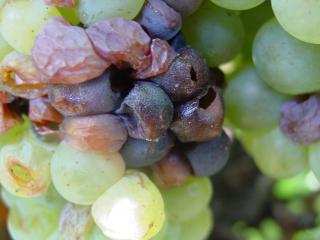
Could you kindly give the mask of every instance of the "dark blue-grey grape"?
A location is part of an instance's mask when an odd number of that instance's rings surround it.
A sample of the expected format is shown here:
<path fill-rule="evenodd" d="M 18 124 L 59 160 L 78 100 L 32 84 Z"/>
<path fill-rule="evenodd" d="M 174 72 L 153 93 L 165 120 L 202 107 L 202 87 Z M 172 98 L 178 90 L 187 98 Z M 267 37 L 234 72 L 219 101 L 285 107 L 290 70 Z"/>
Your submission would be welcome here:
<path fill-rule="evenodd" d="M 182 20 L 181 15 L 172 8 L 167 5 L 163 0 L 148 0 L 144 7 L 138 20 L 138 21 L 147 31 L 152 38 L 158 38 L 168 40 L 175 36 L 181 28 Z"/>
<path fill-rule="evenodd" d="M 185 153 L 190 162 L 195 175 L 199 177 L 204 177 L 211 176 L 218 172 L 224 167 L 228 160 L 230 152 L 231 141 L 223 130 L 221 136 L 211 141 L 200 143 L 195 144 L 191 146 L 186 146 Z"/>
<path fill-rule="evenodd" d="M 173 8 L 184 16 L 188 16 L 195 12 L 200 6 L 203 0 L 164 0 L 167 4 Z"/>
<path fill-rule="evenodd" d="M 95 79 L 91 80 L 78 84 L 68 84 L 70 85 L 61 84 L 49 85 L 49 97 L 51 105 L 59 112 L 63 115 L 68 117 L 77 116 L 81 116 L 106 113 L 113 111 L 119 104 L 121 98 L 120 94 L 112 89 L 111 82 L 111 72 L 106 72 L 99 77 Z"/>
<path fill-rule="evenodd" d="M 148 141 L 137 139 L 132 138 L 128 138 L 127 142 L 123 146 L 120 152 L 125 161 L 127 166 L 136 168 L 139 167 L 143 167 L 151 165 L 163 158 L 169 151 L 173 147 L 174 143 L 172 136 L 167 133 L 160 137 L 158 141 Z"/>
<path fill-rule="evenodd" d="M 168 94 L 172 101 L 176 102 L 185 101 L 190 99 L 194 96 L 206 90 L 209 83 L 209 69 L 205 60 L 196 50 L 188 46 L 180 50 L 178 55 L 170 66 L 167 72 L 151 79 L 151 80 L 159 85 Z"/>
<path fill-rule="evenodd" d="M 170 43 L 171 47 L 177 52 L 183 48 L 187 46 L 187 45 L 184 38 L 183 34 L 180 31 L 175 37 L 171 39 L 169 43 Z"/>
<path fill-rule="evenodd" d="M 122 103 L 120 108 L 115 112 L 120 115 L 124 121 L 128 130 L 129 136 L 134 138 L 152 141 L 157 139 L 166 132 L 169 127 L 173 117 L 173 105 L 170 99 L 162 89 L 158 87 L 153 83 L 140 81 L 136 83 L 133 89 L 131 90 Z"/>

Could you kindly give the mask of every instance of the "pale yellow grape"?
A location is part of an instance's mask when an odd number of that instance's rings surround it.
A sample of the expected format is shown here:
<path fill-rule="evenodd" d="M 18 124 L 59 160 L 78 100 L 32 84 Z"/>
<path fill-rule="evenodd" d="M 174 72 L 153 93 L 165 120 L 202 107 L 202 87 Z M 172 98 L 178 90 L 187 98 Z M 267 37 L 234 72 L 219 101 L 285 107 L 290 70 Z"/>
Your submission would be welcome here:
<path fill-rule="evenodd" d="M 207 206 L 210 201 L 213 192 L 211 183 L 208 178 L 197 178 L 191 177 L 183 186 L 174 188 L 166 189 L 160 189 L 163 196 L 168 214 L 169 220 L 176 222 L 181 222 L 186 221 L 191 219 L 201 212 Z"/>
<path fill-rule="evenodd" d="M 93 23 L 99 20 L 118 17 L 122 17 L 128 19 L 132 19 L 137 16 L 143 5 L 145 1 L 143 0 L 89 0 L 91 1 L 85 0 L 79 0 L 77 8 L 78 12 L 78 16 L 83 24 L 88 25 Z"/>
<path fill-rule="evenodd" d="M 1 35 L 0 36 L 0 61 L 10 52 L 13 50 L 11 46 L 7 43 Z"/>
<path fill-rule="evenodd" d="M 180 223 L 170 222 L 169 220 L 168 225 L 168 226 L 166 230 L 166 234 L 164 240 L 179 240 L 183 238 L 181 238 L 182 232 L 182 225 Z"/>
<path fill-rule="evenodd" d="M 160 192 L 144 173 L 136 171 L 128 171 L 124 177 L 105 192 L 92 206 L 92 215 L 95 222 L 106 236 L 112 239 L 123 240 L 148 240 L 157 234 L 161 229 L 165 220 L 164 203 Z"/>
<path fill-rule="evenodd" d="M 49 19 L 55 16 L 60 16 L 59 11 L 54 7 L 45 5 L 44 0 L 12 0 L 6 2 L 2 9 L 0 17 L 1 27 L 1 32 L 5 40 L 16 50 L 26 54 L 30 54 L 33 44 L 38 32 L 40 31 L 44 23 Z"/>
<path fill-rule="evenodd" d="M 55 187 L 62 197 L 73 203 L 81 205 L 90 205 L 103 193 L 123 176 L 125 169 L 125 165 L 124 161 L 119 153 L 106 153 L 82 152 L 75 149 L 63 141 L 57 148 L 51 161 L 51 176 Z"/>
<path fill-rule="evenodd" d="M 181 239 L 186 240 L 206 240 L 210 234 L 212 230 L 213 226 L 213 218 L 211 210 L 208 206 L 207 208 L 202 211 L 195 217 L 190 220 L 183 223 L 182 226 L 182 235 Z"/>

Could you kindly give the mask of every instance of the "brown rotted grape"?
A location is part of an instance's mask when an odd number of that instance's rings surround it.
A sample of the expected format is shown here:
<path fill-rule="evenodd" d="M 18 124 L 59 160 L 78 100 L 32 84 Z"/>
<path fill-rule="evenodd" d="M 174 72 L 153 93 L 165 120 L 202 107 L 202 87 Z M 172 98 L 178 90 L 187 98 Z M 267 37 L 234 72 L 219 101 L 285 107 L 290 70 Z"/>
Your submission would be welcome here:
<path fill-rule="evenodd" d="M 4 104 L 0 104 L 0 135 L 4 133 L 21 122 L 19 118 L 15 113 L 11 111 L 8 105 Z"/>
<path fill-rule="evenodd" d="M 176 108 L 175 112 L 175 116 L 172 124 L 170 128 L 175 134 L 180 141 L 185 142 L 197 142 L 208 141 L 213 139 L 221 134 L 224 116 L 224 108 L 222 95 L 218 89 L 213 87 L 210 87 L 207 92 L 204 96 L 200 96 L 192 100 L 182 104 Z"/>
<path fill-rule="evenodd" d="M 108 19 L 99 21 L 89 26 L 86 31 L 96 50 L 99 55 L 108 62 L 115 64 L 120 68 L 130 67 L 138 71 L 146 68 L 149 64 L 151 59 L 148 55 L 151 40 L 139 24 L 134 21 L 128 20 L 121 18 L 115 18 L 113 19 Z"/>
<path fill-rule="evenodd" d="M 152 167 L 152 171 L 154 179 L 159 186 L 166 187 L 178 187 L 184 184 L 191 175 L 192 171 L 190 164 L 185 156 L 180 152 L 176 149 L 172 149 L 172 150 Z"/>
<path fill-rule="evenodd" d="M 43 98 L 39 98 L 31 100 L 30 99 L 29 106 L 29 117 L 31 121 L 39 123 L 53 122 L 57 123 L 61 123 L 63 120 L 63 116 L 53 108 L 49 101 L 50 100 L 46 97 L 41 97 Z"/>
<path fill-rule="evenodd" d="M 167 42 L 160 39 L 153 39 L 152 42 L 150 50 L 151 60 L 150 66 L 143 70 L 134 74 L 134 77 L 138 79 L 145 79 L 156 76 L 158 75 L 166 72 L 174 59 L 176 57 L 176 53 L 173 49 Z"/>
<path fill-rule="evenodd" d="M 123 123 L 119 117 L 109 114 L 102 114 L 102 115 L 68 118 L 65 119 L 62 124 L 61 129 L 64 135 L 64 140 L 77 149 L 83 151 L 113 152 L 118 152 L 127 139 L 127 131 Z"/>
<path fill-rule="evenodd" d="M 6 91 L 0 91 L 0 104 L 7 104 L 12 102 L 13 100 L 14 102 L 15 97 L 13 95 Z"/>
<path fill-rule="evenodd" d="M 55 84 L 74 84 L 83 82 L 101 75 L 110 64 L 99 57 L 94 50 L 92 45 L 84 29 L 80 27 L 70 25 L 68 22 L 61 17 L 56 17 L 47 21 L 38 35 L 32 50 L 32 57 L 36 66 L 46 77 L 48 83 Z"/>
<path fill-rule="evenodd" d="M 163 90 L 168 94 L 172 101 L 176 102 L 185 101 L 190 99 L 196 95 L 204 91 L 207 87 L 209 83 L 209 70 L 206 62 L 204 59 L 197 51 L 190 47 L 185 47 L 179 51 L 179 53 L 170 66 L 167 72 L 153 78 L 151 80 L 156 83 L 160 85 Z"/>
<path fill-rule="evenodd" d="M 173 117 L 173 105 L 169 98 L 162 89 L 158 87 L 154 84 L 149 82 L 137 82 L 134 87 L 129 93 L 122 103 L 120 109 L 116 112 L 120 114 L 127 127 L 129 135 L 133 138 L 141 139 L 151 141 L 156 140 L 168 130 Z"/>

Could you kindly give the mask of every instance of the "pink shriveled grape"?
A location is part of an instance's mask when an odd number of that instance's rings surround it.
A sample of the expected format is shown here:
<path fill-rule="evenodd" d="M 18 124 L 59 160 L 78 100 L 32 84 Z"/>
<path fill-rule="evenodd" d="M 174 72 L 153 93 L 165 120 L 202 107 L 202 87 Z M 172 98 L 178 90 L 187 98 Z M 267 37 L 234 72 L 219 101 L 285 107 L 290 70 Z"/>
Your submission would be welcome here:
<path fill-rule="evenodd" d="M 124 124 L 119 117 L 115 116 L 111 114 L 101 114 L 103 115 L 98 115 L 82 117 L 68 118 L 65 119 L 62 125 L 62 132 L 63 132 L 65 141 L 75 148 L 82 151 L 114 152 L 119 151 L 127 139 L 127 132 L 126 128 Z"/>
<path fill-rule="evenodd" d="M 45 3 L 48 5 L 52 5 L 60 7 L 68 8 L 72 8 L 76 6 L 76 1 L 74 0 L 45 0 Z"/>
<path fill-rule="evenodd" d="M 160 39 L 153 39 L 151 45 L 150 49 L 151 61 L 150 65 L 145 69 L 136 73 L 134 77 L 138 79 L 146 79 L 163 73 L 167 71 L 170 65 L 176 56 L 177 55 L 173 48 L 165 41 Z"/>
<path fill-rule="evenodd" d="M 35 67 L 30 56 L 15 51 L 11 51 L 1 62 L 0 76 L 1 74 L 0 82 L 4 87 L 4 89 L 16 96 L 17 96 L 29 99 L 40 97 L 47 94 L 46 83 L 46 79 L 44 75 Z"/>
<path fill-rule="evenodd" d="M 48 98 L 46 97 L 42 97 L 44 98 L 39 98 L 30 100 L 29 105 L 29 117 L 32 122 L 42 123 L 44 124 L 47 122 L 51 122 L 60 123 L 64 120 L 63 119 L 62 115 L 53 108 L 50 103 Z"/>
<path fill-rule="evenodd" d="M 101 75 L 110 64 L 102 59 L 96 54 L 90 41 L 84 29 L 80 27 L 71 25 L 61 17 L 56 17 L 47 21 L 42 30 L 38 35 L 32 50 L 32 57 L 36 66 L 46 76 L 49 83 L 54 84 L 74 84 L 83 82 Z"/>
<path fill-rule="evenodd" d="M 90 39 L 99 55 L 107 61 L 112 63 L 120 67 L 127 67 L 129 66 L 136 70 L 142 70 L 149 66 L 150 60 L 148 54 L 150 46 L 150 38 L 137 22 L 118 17 L 120 18 L 109 19 L 98 21 L 88 27 L 87 32 Z"/>

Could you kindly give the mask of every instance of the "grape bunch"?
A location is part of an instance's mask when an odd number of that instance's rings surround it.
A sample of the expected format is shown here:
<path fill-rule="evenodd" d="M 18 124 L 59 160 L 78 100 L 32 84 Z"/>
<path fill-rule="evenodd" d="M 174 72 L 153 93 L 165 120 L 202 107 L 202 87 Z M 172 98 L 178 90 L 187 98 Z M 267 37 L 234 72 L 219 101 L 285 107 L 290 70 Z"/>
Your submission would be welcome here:
<path fill-rule="evenodd" d="M 225 49 L 234 44 L 234 51 L 223 56 L 224 49 L 220 49 L 220 56 L 205 59 L 201 48 L 196 51 L 196 44 L 187 44 L 182 33 L 183 18 L 192 15 L 203 2 L 198 0 L 171 1 L 156 0 L 92 1 L 78 0 L 14 0 L 2 1 L 0 19 L 1 25 L 0 108 L 0 180 L 2 188 L 2 198 L 9 209 L 8 228 L 11 237 L 16 240 L 94 240 L 101 239 L 134 240 L 207 239 L 213 227 L 213 216 L 209 205 L 213 192 L 210 177 L 222 169 L 228 160 L 231 140 L 223 128 L 224 108 L 221 85 L 224 81 L 224 74 L 216 65 L 233 57 L 239 47 L 235 39 L 225 45 Z M 226 11 L 208 3 L 218 10 L 214 18 L 238 24 L 238 18 L 235 14 L 229 19 Z"/>

